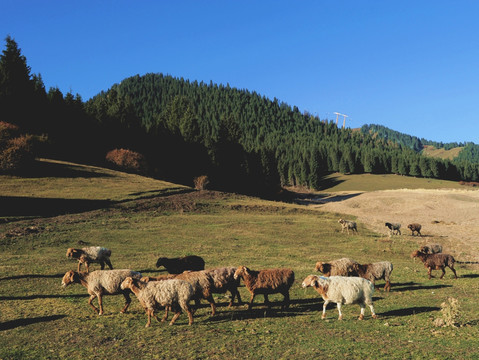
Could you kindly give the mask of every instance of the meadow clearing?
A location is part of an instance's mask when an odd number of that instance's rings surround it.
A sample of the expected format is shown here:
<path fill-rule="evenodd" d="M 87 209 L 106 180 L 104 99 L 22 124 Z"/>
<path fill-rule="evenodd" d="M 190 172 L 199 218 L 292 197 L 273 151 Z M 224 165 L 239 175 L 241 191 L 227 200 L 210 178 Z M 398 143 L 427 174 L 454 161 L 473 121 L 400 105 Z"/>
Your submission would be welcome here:
<path fill-rule="evenodd" d="M 444 280 L 427 279 L 426 270 L 421 263 L 410 258 L 411 252 L 426 241 L 439 242 L 459 260 L 477 259 L 477 245 L 468 239 L 469 249 L 456 246 L 460 229 L 474 228 L 474 214 L 461 222 L 448 216 L 460 210 L 447 203 L 428 203 L 430 192 L 416 189 L 423 187 L 419 178 L 413 190 L 383 190 L 377 193 L 365 188 L 340 189 L 329 188 L 322 198 L 345 196 L 323 204 L 301 205 L 213 191 L 198 192 L 186 187 L 113 171 L 67 163 L 43 161 L 39 167 L 55 168 L 55 172 L 45 171 L 29 178 L 0 177 L 1 214 L 0 239 L 0 359 L 84 359 L 121 357 L 125 359 L 306 359 L 310 358 L 389 359 L 478 359 L 479 315 L 477 309 L 479 266 L 471 264 L 456 265 L 459 279 L 455 280 L 448 268 Z M 145 328 L 146 315 L 135 297 L 127 314 L 119 314 L 124 301 L 122 296 L 108 296 L 104 298 L 105 315 L 97 316 L 88 305 L 86 289 L 79 285 L 61 289 L 61 278 L 66 271 L 76 268 L 76 262 L 66 259 L 66 248 L 86 246 L 80 244 L 105 246 L 112 250 L 111 260 L 115 268 L 130 268 L 146 275 L 162 274 L 155 266 L 158 256 L 201 255 L 208 267 L 245 265 L 253 269 L 288 267 L 294 270 L 297 279 L 290 291 L 291 307 L 285 310 L 278 308 L 282 295 L 269 296 L 274 305 L 270 310 L 262 305 L 262 295 L 256 296 L 254 309 L 248 312 L 245 305 L 227 308 L 228 299 L 223 295 L 216 295 L 217 315 L 211 318 L 206 301 L 195 314 L 193 326 L 189 326 L 186 314 L 182 314 L 174 326 L 153 321 L 151 328 Z M 380 280 L 374 298 L 378 319 L 372 319 L 368 310 L 364 321 L 358 321 L 359 305 L 343 306 L 344 320 L 338 321 L 335 305 L 328 308 L 326 320 L 321 320 L 322 301 L 314 290 L 301 288 L 301 280 L 313 272 L 315 261 L 349 257 L 363 263 L 387 260 L 394 264 L 391 293 L 383 292 Z M 398 219 L 406 225 L 409 213 L 424 223 L 425 238 L 413 237 L 405 227 L 402 236 L 388 237 L 381 222 Z M 448 198 L 467 206 L 467 214 L 477 210 L 477 193 L 450 188 Z M 357 218 L 359 234 L 342 234 L 338 217 Z M 459 306 L 456 313 L 441 311 L 441 305 L 451 297 L 457 299 Z M 410 197 L 417 198 L 424 196 L 422 209 L 392 198 Z M 439 317 L 455 326 L 440 327 L 433 325 Z M 240 291 L 243 300 L 250 299 L 246 289 L 241 286 Z M 442 216 L 434 212 L 435 207 L 443 208 Z M 371 187 L 374 177 L 365 182 Z"/>

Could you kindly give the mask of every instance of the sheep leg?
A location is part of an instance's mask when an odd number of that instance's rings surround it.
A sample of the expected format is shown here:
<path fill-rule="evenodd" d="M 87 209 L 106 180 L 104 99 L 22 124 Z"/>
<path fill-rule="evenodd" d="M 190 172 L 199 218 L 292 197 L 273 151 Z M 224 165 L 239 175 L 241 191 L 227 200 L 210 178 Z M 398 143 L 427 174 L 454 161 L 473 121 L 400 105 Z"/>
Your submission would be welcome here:
<path fill-rule="evenodd" d="M 443 267 L 445 266 L 441 267 L 442 273 L 440 277 L 440 279 L 444 279 L 443 278 L 445 274 L 445 267 Z"/>
<path fill-rule="evenodd" d="M 98 294 L 98 298 L 99 308 L 100 310 L 99 315 L 102 315 L 103 313 L 102 297 L 102 295 L 100 294 Z"/>
<path fill-rule="evenodd" d="M 109 259 L 105 259 L 105 262 L 112 271 L 113 269 L 113 267 L 110 260 Z"/>
<path fill-rule="evenodd" d="M 181 310 L 180 310 L 176 312 L 171 321 L 169 325 L 173 325 L 174 323 L 180 315 L 181 314 Z"/>
<path fill-rule="evenodd" d="M 89 262 L 87 261 L 85 262 L 86 272 L 89 273 Z"/>
<path fill-rule="evenodd" d="M 127 310 L 131 302 L 131 299 L 128 292 L 124 292 L 123 295 L 125 299 L 125 304 L 124 308 L 119 312 L 124 313 L 127 311 Z"/>
<path fill-rule="evenodd" d="M 326 308 L 329 303 L 328 299 L 327 301 L 326 299 L 323 304 L 323 310 L 322 317 L 320 318 L 325 319 L 326 317 Z"/>
<path fill-rule="evenodd" d="M 432 268 L 430 267 L 428 267 L 428 278 L 431 279 L 432 275 L 431 274 Z"/>
<path fill-rule="evenodd" d="M 377 314 L 376 316 L 373 304 L 369 304 L 370 310 L 373 318 L 376 319 L 377 319 Z"/>
<path fill-rule="evenodd" d="M 212 314 L 210 315 L 214 316 L 216 312 L 216 306 L 213 298 L 212 295 L 209 295 L 207 298 L 207 300 L 210 304 L 212 310 Z"/>
<path fill-rule="evenodd" d="M 453 266 L 449 266 L 449 267 L 453 272 L 456 280 L 458 278 L 457 275 L 456 271 Z"/>
<path fill-rule="evenodd" d="M 391 288 L 391 285 L 389 280 L 387 280 L 385 285 L 384 290 L 385 291 L 389 292 Z"/>
<path fill-rule="evenodd" d="M 145 327 L 150 327 L 151 321 L 151 314 L 152 310 L 148 309 L 147 311 L 147 315 L 148 319 L 146 324 Z"/>
<path fill-rule="evenodd" d="M 365 309 L 365 305 L 366 304 L 362 303 L 360 305 L 360 313 L 359 320 L 363 320 L 364 318 Z"/>
<path fill-rule="evenodd" d="M 287 291 L 283 293 L 284 297 L 283 305 L 282 306 L 283 310 L 285 307 L 286 309 L 289 308 L 290 297 L 289 296 L 289 291 Z"/>
<path fill-rule="evenodd" d="M 99 311 L 99 309 L 93 305 L 92 301 L 96 298 L 96 295 L 94 294 L 92 294 L 89 299 L 88 302 L 89 305 L 93 308 L 96 313 L 100 312 Z"/>
<path fill-rule="evenodd" d="M 78 272 L 80 272 L 82 262 L 80 260 L 78 263 Z"/>
<path fill-rule="evenodd" d="M 248 310 L 251 310 L 253 306 L 253 302 L 255 295 L 255 293 L 252 293 L 251 296 L 250 301 L 248 305 Z"/>
<path fill-rule="evenodd" d="M 101 270 L 104 270 L 105 266 L 105 265 L 104 261 L 100 261 Z"/>
<path fill-rule="evenodd" d="M 264 294 L 264 300 L 265 306 L 266 304 L 269 309 L 271 306 L 271 305 L 269 301 L 268 294 Z"/>
<path fill-rule="evenodd" d="M 339 314 L 338 320 L 342 320 L 343 316 L 342 318 L 341 305 L 341 303 L 337 303 L 337 307 Z"/>

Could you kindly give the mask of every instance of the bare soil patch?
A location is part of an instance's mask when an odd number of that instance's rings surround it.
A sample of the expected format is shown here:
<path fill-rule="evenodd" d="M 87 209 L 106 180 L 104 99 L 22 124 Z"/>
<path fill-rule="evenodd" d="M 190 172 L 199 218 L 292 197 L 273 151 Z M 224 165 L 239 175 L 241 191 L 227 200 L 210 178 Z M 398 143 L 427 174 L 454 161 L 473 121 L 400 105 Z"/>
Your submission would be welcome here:
<path fill-rule="evenodd" d="M 443 245 L 445 252 L 449 252 L 461 261 L 479 261 L 479 191 L 473 190 L 440 189 L 436 190 L 414 189 L 402 189 L 357 193 L 335 193 L 332 197 L 333 201 L 328 201 L 328 197 L 321 198 L 321 204 L 311 205 L 324 211 L 341 213 L 356 216 L 357 220 L 368 228 L 388 236 L 388 230 L 385 226 L 385 222 L 392 222 L 401 223 L 402 236 L 408 236 L 413 239 L 407 225 L 414 222 L 421 224 L 423 237 L 413 237 L 419 246 L 426 243 L 439 243 Z"/>

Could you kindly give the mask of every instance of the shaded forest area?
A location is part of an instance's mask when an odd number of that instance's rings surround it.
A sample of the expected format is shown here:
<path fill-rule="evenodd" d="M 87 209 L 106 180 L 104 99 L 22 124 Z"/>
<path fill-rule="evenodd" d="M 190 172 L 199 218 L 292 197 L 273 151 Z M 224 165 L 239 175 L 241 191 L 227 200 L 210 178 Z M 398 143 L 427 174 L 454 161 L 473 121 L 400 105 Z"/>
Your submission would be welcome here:
<path fill-rule="evenodd" d="M 321 178 L 329 172 L 354 173 L 391 173 L 411 176 L 470 181 L 479 181 L 479 165 L 465 159 L 455 162 L 421 156 L 417 149 L 393 139 L 376 136 L 368 132 L 356 132 L 349 129 L 339 129 L 332 121 L 322 120 L 276 99 L 271 100 L 254 92 L 232 88 L 228 85 L 192 81 L 161 74 L 138 75 L 126 79 L 86 101 L 71 93 L 63 94 L 57 87 L 46 90 L 40 75 L 33 75 L 15 40 L 7 36 L 5 49 L 0 58 L 0 123 L 0 158 L 11 140 L 2 129 L 12 124 L 29 136 L 35 155 L 79 162 L 104 165 L 109 158 L 118 167 L 191 186 L 194 178 L 207 174 L 212 188 L 230 191 L 267 195 L 275 193 L 284 185 L 299 185 L 321 190 Z M 129 156 L 125 161 L 121 161 L 121 156 Z"/>

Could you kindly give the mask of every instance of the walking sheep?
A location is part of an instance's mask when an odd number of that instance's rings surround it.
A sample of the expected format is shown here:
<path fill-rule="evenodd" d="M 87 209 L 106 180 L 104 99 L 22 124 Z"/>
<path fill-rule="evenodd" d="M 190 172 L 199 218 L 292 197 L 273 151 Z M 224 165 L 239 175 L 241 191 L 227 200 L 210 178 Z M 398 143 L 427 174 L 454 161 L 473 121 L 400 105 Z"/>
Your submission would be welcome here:
<path fill-rule="evenodd" d="M 180 274 L 188 270 L 193 271 L 197 271 L 204 270 L 205 266 L 205 262 L 201 257 L 193 255 L 177 258 L 171 258 L 161 257 L 157 260 L 156 267 L 158 268 L 164 266 L 168 272 L 168 273 L 173 274 Z"/>
<path fill-rule="evenodd" d="M 390 291 L 391 285 L 390 280 L 390 276 L 393 270 L 393 263 L 386 261 L 378 262 L 370 264 L 358 265 L 358 275 L 361 277 L 371 281 L 374 285 L 376 280 L 385 279 L 386 283 L 384 287 L 384 291 Z"/>
<path fill-rule="evenodd" d="M 343 258 L 334 260 L 327 263 L 325 262 L 317 262 L 315 266 L 315 271 L 318 271 L 324 274 L 325 277 L 332 276 L 358 276 L 357 272 L 357 268 L 360 264 L 358 262 L 352 259 L 348 258 Z"/>
<path fill-rule="evenodd" d="M 400 232 L 401 224 L 399 223 L 391 223 L 387 222 L 386 221 L 385 226 L 388 227 L 390 234 L 395 235 L 401 235 L 401 230 Z"/>
<path fill-rule="evenodd" d="M 418 257 L 424 264 L 424 265 L 428 270 L 428 277 L 430 280 L 432 276 L 431 273 L 432 270 L 442 270 L 442 274 L 440 277 L 441 280 L 445 274 L 445 267 L 449 267 L 454 274 L 456 280 L 457 276 L 454 266 L 455 261 L 454 257 L 448 254 L 439 253 L 431 254 L 427 254 L 419 250 L 417 250 L 411 254 L 411 257 Z"/>
<path fill-rule="evenodd" d="M 224 267 L 218 268 L 205 270 L 206 273 L 211 276 L 213 282 L 212 293 L 226 293 L 228 290 L 231 294 L 231 299 L 228 306 L 230 308 L 233 304 L 236 296 L 238 300 L 238 305 L 242 304 L 241 296 L 238 290 L 239 283 L 239 279 L 235 279 L 234 276 L 236 269 L 235 267 Z"/>
<path fill-rule="evenodd" d="M 258 294 L 263 294 L 265 304 L 270 307 L 268 296 L 268 294 L 281 293 L 284 297 L 282 308 L 288 308 L 290 299 L 289 294 L 289 290 L 294 281 L 294 272 L 290 269 L 270 269 L 257 271 L 251 270 L 244 266 L 239 266 L 234 275 L 234 279 L 242 278 L 246 287 L 251 294 L 251 298 L 248 306 L 248 310 L 252 309 L 254 297 Z"/>
<path fill-rule="evenodd" d="M 374 310 L 372 296 L 374 292 L 374 285 L 368 280 L 357 277 L 352 277 L 332 276 L 327 278 L 313 275 L 309 275 L 303 280 L 302 287 L 305 288 L 311 286 L 320 294 L 324 301 L 322 315 L 322 319 L 326 319 L 326 308 L 329 303 L 332 302 L 336 303 L 339 314 L 339 320 L 342 320 L 341 304 L 359 304 L 361 309 L 359 320 L 364 320 L 365 305 L 369 305 L 373 318 L 378 318 Z"/>
<path fill-rule="evenodd" d="M 67 258 L 74 259 L 78 259 L 78 272 L 80 272 L 81 265 L 85 263 L 86 272 L 89 272 L 89 263 L 99 263 L 101 267 L 101 270 L 103 270 L 105 266 L 105 262 L 112 271 L 113 267 L 110 261 L 111 250 L 103 247 L 86 247 L 81 249 L 72 248 L 68 248 L 66 254 Z"/>
<path fill-rule="evenodd" d="M 442 246 L 439 244 L 429 244 L 422 246 L 419 250 L 427 254 L 442 253 Z"/>
<path fill-rule="evenodd" d="M 155 317 L 156 321 L 160 321 L 155 313 L 159 306 L 165 306 L 165 314 L 161 321 L 162 322 L 166 320 L 168 316 L 168 310 L 172 309 L 175 313 L 169 325 L 173 325 L 181 313 L 182 308 L 188 315 L 190 326 L 193 322 L 193 315 L 189 303 L 194 293 L 191 285 L 187 282 L 182 280 L 172 279 L 160 281 L 143 282 L 140 280 L 127 277 L 121 284 L 121 289 L 130 289 L 136 296 L 146 311 L 149 318 L 145 327 L 149 327 L 151 323 L 151 316 Z"/>
<path fill-rule="evenodd" d="M 354 233 L 354 231 L 358 232 L 356 222 L 342 219 L 340 219 L 337 221 L 341 224 L 342 228 L 342 234 L 344 231 L 344 229 L 346 229 L 349 236 L 349 232 L 350 228 Z"/>
<path fill-rule="evenodd" d="M 420 224 L 416 223 L 411 223 L 413 224 L 409 224 L 408 227 L 412 232 L 412 236 L 414 236 L 414 234 L 416 231 L 418 236 L 422 236 L 422 235 L 420 231 L 422 227 Z"/>
<path fill-rule="evenodd" d="M 121 283 L 128 277 L 137 278 L 137 279 L 141 278 L 141 273 L 126 269 L 120 270 L 102 270 L 94 271 L 90 273 L 82 272 L 68 271 L 64 276 L 62 280 L 62 287 L 66 287 L 71 284 L 76 283 L 80 284 L 86 288 L 90 296 L 88 303 L 99 316 L 103 314 L 102 296 L 107 295 L 115 295 L 122 294 L 125 299 L 125 305 L 121 312 L 122 313 L 126 312 L 131 301 L 129 295 L 130 291 L 121 289 Z M 94 306 L 91 302 L 97 297 L 98 299 L 99 309 Z"/>

